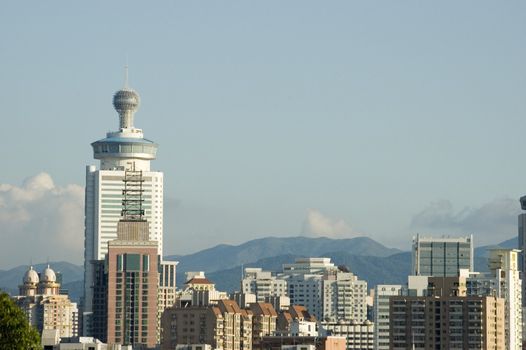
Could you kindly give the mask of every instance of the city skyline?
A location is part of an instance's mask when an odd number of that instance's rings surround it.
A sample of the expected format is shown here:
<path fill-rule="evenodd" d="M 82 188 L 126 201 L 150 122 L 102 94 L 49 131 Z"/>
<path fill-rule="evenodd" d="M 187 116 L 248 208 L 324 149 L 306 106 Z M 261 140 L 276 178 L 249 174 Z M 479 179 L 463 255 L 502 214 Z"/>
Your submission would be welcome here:
<path fill-rule="evenodd" d="M 123 85 L 126 55 L 130 66 L 130 83 L 143 97 L 136 124 L 160 145 L 159 158 L 152 165 L 165 173 L 165 254 L 189 253 L 221 243 L 238 244 L 257 237 L 311 235 L 341 238 L 365 235 L 390 246 L 409 248 L 410 237 L 416 234 L 474 235 L 475 246 L 501 241 L 516 235 L 524 166 L 520 161 L 521 137 L 526 121 L 524 86 L 526 49 L 518 44 L 526 32 L 521 16 L 526 5 L 517 2 L 504 6 L 487 2 L 406 5 L 402 4 L 350 4 L 339 2 L 327 7 L 313 3 L 278 4 L 279 11 L 271 11 L 272 6 L 232 3 L 228 5 L 171 4 L 163 8 L 126 7 L 127 16 L 114 16 L 123 9 L 117 3 L 85 7 L 87 13 L 80 16 L 65 2 L 60 9 L 38 5 L 24 12 L 17 4 L 5 5 L 0 26 L 8 35 L 1 48 L 5 54 L 0 92 L 5 99 L 0 121 L 9 127 L 2 129 L 4 166 L 0 181 L 0 221 L 3 241 L 1 269 L 48 258 L 57 261 L 82 255 L 84 165 L 93 164 L 90 143 L 115 126 L 115 114 L 111 105 L 111 94 Z M 98 18 L 100 26 L 86 25 L 91 18 Z"/>

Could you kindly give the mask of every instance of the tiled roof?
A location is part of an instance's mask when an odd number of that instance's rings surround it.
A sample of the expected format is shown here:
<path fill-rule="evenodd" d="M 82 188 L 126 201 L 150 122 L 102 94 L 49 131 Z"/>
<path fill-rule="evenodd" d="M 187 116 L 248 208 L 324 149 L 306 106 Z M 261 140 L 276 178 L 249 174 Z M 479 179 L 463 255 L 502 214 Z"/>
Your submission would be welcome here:
<path fill-rule="evenodd" d="M 195 277 L 185 283 L 186 284 L 214 284 L 214 283 L 210 281 L 206 278 L 201 278 Z"/>

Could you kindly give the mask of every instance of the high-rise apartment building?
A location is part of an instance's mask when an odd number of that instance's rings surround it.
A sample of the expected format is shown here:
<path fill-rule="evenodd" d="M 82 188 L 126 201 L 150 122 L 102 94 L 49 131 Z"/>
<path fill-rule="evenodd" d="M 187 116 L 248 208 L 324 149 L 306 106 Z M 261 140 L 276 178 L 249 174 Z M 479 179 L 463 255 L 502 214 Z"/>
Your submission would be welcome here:
<path fill-rule="evenodd" d="M 295 263 L 283 265 L 283 273 L 276 277 L 286 279 L 291 305 L 303 305 L 314 315 L 319 319 L 328 321 L 353 320 L 357 322 L 364 322 L 367 317 L 367 281 L 359 280 L 357 276 L 343 268 L 338 267 L 331 263 L 330 258 L 299 258 Z"/>
<path fill-rule="evenodd" d="M 423 276 L 427 276 L 450 277 L 459 276 L 459 269 L 468 269 L 472 272 L 474 267 L 473 260 L 474 256 L 473 239 L 472 235 L 465 237 L 456 238 L 450 237 L 444 237 L 436 238 L 417 235 L 413 238 L 412 257 L 412 275 Z"/>
<path fill-rule="evenodd" d="M 392 296 L 396 296 L 401 295 L 402 285 L 377 285 L 374 290 L 374 301 L 373 318 L 375 327 L 374 328 L 374 349 L 381 350 L 385 350 L 389 349 L 389 331 L 390 327 L 389 312 L 389 298 Z"/>
<path fill-rule="evenodd" d="M 522 349 L 522 282 L 518 268 L 519 262 L 519 250 L 513 249 L 502 249 L 496 248 L 490 250 L 488 263 L 491 275 L 495 277 L 497 289 L 497 297 L 505 299 L 505 309 L 506 345 L 506 349 L 515 350 Z"/>
<path fill-rule="evenodd" d="M 246 294 L 252 294 L 256 295 L 256 300 L 259 302 L 265 302 L 265 299 L 269 297 L 278 297 L 287 296 L 287 282 L 285 279 L 274 277 L 270 271 L 264 271 L 260 268 L 245 268 L 243 277 L 241 284 L 242 292 Z"/>
<path fill-rule="evenodd" d="M 117 131 L 107 133 L 105 138 L 92 143 L 94 158 L 100 160 L 99 168 L 93 165 L 87 166 L 86 171 L 85 206 L 84 277 L 83 316 L 83 335 L 90 335 L 92 324 L 94 280 L 95 279 L 94 262 L 98 260 L 103 260 L 107 252 L 108 242 L 117 238 L 117 224 L 121 217 L 125 174 L 126 170 L 142 171 L 142 182 L 144 216 L 147 220 L 149 227 L 149 239 L 158 243 L 157 253 L 162 256 L 163 209 L 163 173 L 151 169 L 150 162 L 156 158 L 157 146 L 154 142 L 145 138 L 142 130 L 134 126 L 134 115 L 139 105 L 139 95 L 125 84 L 124 88 L 116 92 L 113 98 L 113 104 L 119 115 L 119 127 Z"/>
<path fill-rule="evenodd" d="M 505 302 L 503 298 L 482 296 L 466 296 L 466 277 L 430 277 L 427 296 L 390 296 L 390 349 L 488 349 L 505 350 Z"/>

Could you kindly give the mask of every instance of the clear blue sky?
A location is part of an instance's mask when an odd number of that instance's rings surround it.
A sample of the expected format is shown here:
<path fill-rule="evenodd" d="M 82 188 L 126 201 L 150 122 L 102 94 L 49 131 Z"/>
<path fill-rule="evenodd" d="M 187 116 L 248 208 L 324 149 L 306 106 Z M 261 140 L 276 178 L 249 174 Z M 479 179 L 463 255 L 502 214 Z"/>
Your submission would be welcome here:
<path fill-rule="evenodd" d="M 522 160 L 526 143 L 526 2 L 518 1 L 302 1 L 181 1 L 160 2 L 128 1 L 3 3 L 0 13 L 0 123 L 2 169 L 0 183 L 21 186 L 24 179 L 46 171 L 60 190 L 71 184 L 84 185 L 85 164 L 95 164 L 89 144 L 117 127 L 119 121 L 111 103 L 112 94 L 123 85 L 123 67 L 128 56 L 131 86 L 139 92 L 142 102 L 134 123 L 161 146 L 153 167 L 165 172 L 166 210 L 165 253 L 186 253 L 222 242 L 236 244 L 255 237 L 318 234 L 308 216 L 316 211 L 323 224 L 344 226 L 333 231 L 335 236 L 367 235 L 388 245 L 407 249 L 414 233 L 474 234 L 480 244 L 514 236 L 520 196 L 526 193 L 526 162 Z M 9 239 L 17 240 L 16 225 L 5 211 L 0 220 L 14 227 Z M 31 217 L 33 205 L 24 208 Z"/>

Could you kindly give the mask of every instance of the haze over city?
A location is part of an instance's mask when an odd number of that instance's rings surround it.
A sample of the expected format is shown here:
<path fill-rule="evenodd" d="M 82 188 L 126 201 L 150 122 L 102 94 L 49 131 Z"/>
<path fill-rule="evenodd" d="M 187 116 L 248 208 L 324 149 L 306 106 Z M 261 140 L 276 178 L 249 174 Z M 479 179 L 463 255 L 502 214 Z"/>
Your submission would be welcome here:
<path fill-rule="evenodd" d="M 388 246 L 407 249 L 415 233 L 474 235 L 476 245 L 495 243 L 517 235 L 518 198 L 526 193 L 524 178 L 526 164 L 521 159 L 526 126 L 525 65 L 526 3 L 515 0 L 504 4 L 490 1 L 440 2 L 352 2 L 268 1 L 257 3 L 176 2 L 153 5 L 137 2 L 62 3 L 34 3 L 30 8 L 20 3 L 4 3 L 0 15 L 2 65 L 0 71 L 2 170 L 0 177 L 0 269 L 34 262 L 65 260 L 80 264 L 83 258 L 85 165 L 95 164 L 90 144 L 118 126 L 118 117 L 112 106 L 112 94 L 124 85 L 124 65 L 129 64 L 129 85 L 141 95 L 141 105 L 135 116 L 135 125 L 160 146 L 154 168 L 164 172 L 164 254 L 186 254 L 221 243 L 238 244 L 257 237 L 302 235 L 341 238 L 366 235 Z"/>

